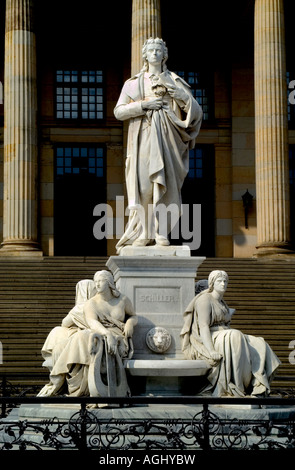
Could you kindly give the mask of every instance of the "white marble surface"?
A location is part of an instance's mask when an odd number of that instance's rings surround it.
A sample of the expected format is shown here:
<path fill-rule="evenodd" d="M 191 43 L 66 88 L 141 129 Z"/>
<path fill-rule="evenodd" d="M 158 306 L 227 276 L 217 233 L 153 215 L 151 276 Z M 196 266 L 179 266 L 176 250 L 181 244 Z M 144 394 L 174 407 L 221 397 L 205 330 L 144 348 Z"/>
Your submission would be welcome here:
<path fill-rule="evenodd" d="M 159 354 L 151 352 L 146 343 L 146 335 L 149 330 L 156 327 L 164 327 L 171 336 L 171 345 L 162 357 L 174 359 L 184 359 L 181 349 L 180 338 L 180 333 L 183 323 L 183 312 L 195 294 L 195 279 L 198 268 L 205 258 L 201 257 L 155 256 L 120 256 L 111 256 L 107 262 L 108 267 L 112 272 L 118 289 L 130 299 L 138 318 L 138 323 L 135 327 L 133 336 L 134 348 L 134 359 L 159 359 Z"/>
<path fill-rule="evenodd" d="M 167 69 L 166 63 L 168 56 L 168 52 L 165 42 L 158 38 L 151 38 L 145 41 L 142 51 L 144 68 L 125 82 L 114 111 L 115 117 L 120 120 L 129 122 L 128 133 L 126 167 L 125 171 L 128 200 L 128 207 L 130 211 L 128 227 L 117 244 L 117 253 L 126 245 L 133 244 L 143 246 L 152 243 L 160 246 L 169 245 L 167 237 L 173 227 L 166 215 L 165 221 L 155 214 L 157 209 L 173 207 L 173 213 L 178 221 L 181 214 L 181 188 L 189 168 L 189 149 L 193 148 L 201 126 L 202 118 L 202 110 L 196 99 L 192 95 L 190 87 L 183 79 Z"/>
<path fill-rule="evenodd" d="M 190 248 L 186 245 L 174 246 L 176 245 L 162 246 L 156 245 L 139 247 L 141 246 L 125 245 L 120 251 L 120 256 L 167 256 L 188 257 L 191 255 Z"/>
<path fill-rule="evenodd" d="M 151 418 L 158 419 L 191 419 L 204 408 L 200 405 L 174 404 L 153 404 L 151 405 L 140 405 L 128 407 L 115 408 L 95 409 L 89 410 L 93 413 L 100 419 L 147 419 Z M 209 409 L 215 414 L 225 419 L 256 419 L 275 419 L 290 417 L 295 417 L 295 407 L 288 406 L 280 407 L 259 408 L 245 409 L 243 405 L 237 405 L 220 407 L 210 404 Z M 59 408 L 54 405 L 46 407 L 39 405 L 32 404 L 30 405 L 21 405 L 19 410 L 16 409 L 12 411 L 14 419 L 48 419 L 56 417 L 60 419 L 68 419 L 81 408 L 77 405 L 75 408 Z"/>
<path fill-rule="evenodd" d="M 209 369 L 208 364 L 202 360 L 195 360 L 167 359 L 161 360 L 157 359 L 145 360 L 134 360 L 132 359 L 125 362 L 125 366 L 130 375 L 134 376 L 169 377 L 198 376 L 206 374 Z"/>

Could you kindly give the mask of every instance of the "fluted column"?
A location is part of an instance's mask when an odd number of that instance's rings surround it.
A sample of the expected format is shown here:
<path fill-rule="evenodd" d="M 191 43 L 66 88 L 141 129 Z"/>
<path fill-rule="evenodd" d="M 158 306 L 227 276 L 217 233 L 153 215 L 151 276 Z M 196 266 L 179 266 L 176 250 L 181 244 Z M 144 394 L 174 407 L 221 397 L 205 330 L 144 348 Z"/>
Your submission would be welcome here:
<path fill-rule="evenodd" d="M 6 0 L 5 58 L 4 95 L 4 205 L 3 228 L 3 241 L 0 254 L 27 254 L 40 251 L 37 241 L 37 101 L 36 74 L 36 50 L 35 35 L 33 25 L 33 0 Z"/>
<path fill-rule="evenodd" d="M 141 69 L 143 65 L 142 60 L 142 46 L 147 39 L 151 37 L 161 37 L 161 28 L 160 5 L 160 0 L 133 0 L 132 7 L 132 54 L 131 75 L 138 73 Z"/>
<path fill-rule="evenodd" d="M 256 171 L 257 229 L 258 255 L 288 253 L 290 248 L 290 216 L 289 193 L 288 146 L 287 98 L 284 19 L 283 0 L 255 0 L 255 126 L 256 148 Z"/>

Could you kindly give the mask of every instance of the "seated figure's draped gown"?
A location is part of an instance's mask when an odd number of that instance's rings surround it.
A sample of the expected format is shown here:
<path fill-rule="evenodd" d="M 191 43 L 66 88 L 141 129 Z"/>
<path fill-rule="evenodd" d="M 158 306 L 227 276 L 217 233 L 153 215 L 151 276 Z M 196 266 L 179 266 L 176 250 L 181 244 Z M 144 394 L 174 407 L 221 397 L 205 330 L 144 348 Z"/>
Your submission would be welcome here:
<path fill-rule="evenodd" d="M 231 316 L 226 302 L 215 299 L 207 289 L 192 300 L 184 314 L 184 325 L 181 332 L 183 353 L 187 359 L 202 359 L 208 362 L 212 368 L 208 376 L 209 384 L 205 391 L 211 391 L 213 396 L 220 396 L 224 395 L 237 396 L 268 394 L 270 390 L 270 383 L 276 370 L 281 363 L 264 338 L 245 334 L 238 330 L 230 328 L 229 323 Z M 202 302 L 208 302 L 211 312 L 209 325 L 214 349 L 223 356 L 219 362 L 212 359 L 202 340 L 198 320 L 198 313 Z"/>
<path fill-rule="evenodd" d="M 93 334 L 85 318 L 84 311 L 84 306 L 87 300 L 94 296 L 96 292 L 94 281 L 88 280 L 84 280 L 77 284 L 76 304 L 63 321 L 66 326 L 60 326 L 53 329 L 49 334 L 45 342 L 41 352 L 46 362 L 42 364 L 50 369 L 50 381 L 41 390 L 38 395 L 41 396 L 49 396 L 63 394 L 71 396 L 89 396 L 88 377 L 89 366 L 91 359 L 91 341 Z M 104 327 L 109 329 L 112 333 L 119 341 L 119 351 L 122 358 L 130 356 L 132 345 L 131 339 L 127 340 L 123 334 L 125 323 L 119 321 L 114 319 L 108 315 L 98 311 L 98 320 L 102 323 Z"/>

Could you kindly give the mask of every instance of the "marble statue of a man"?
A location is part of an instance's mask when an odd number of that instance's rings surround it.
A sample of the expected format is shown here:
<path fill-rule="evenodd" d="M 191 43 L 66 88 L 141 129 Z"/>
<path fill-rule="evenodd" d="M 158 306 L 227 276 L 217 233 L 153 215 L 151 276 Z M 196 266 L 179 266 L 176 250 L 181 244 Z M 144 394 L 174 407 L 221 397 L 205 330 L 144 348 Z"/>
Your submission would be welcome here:
<path fill-rule="evenodd" d="M 126 166 L 126 182 L 128 197 L 129 221 L 125 232 L 117 245 L 117 251 L 127 244 L 142 246 L 153 244 L 162 245 L 170 245 L 167 236 L 173 227 L 162 226 L 157 215 L 160 206 L 173 208 L 174 215 L 181 216 L 181 189 L 189 167 L 189 150 L 195 147 L 195 140 L 199 132 L 202 120 L 202 111 L 200 106 L 193 96 L 189 86 L 185 81 L 174 73 L 169 71 L 165 63 L 168 57 L 167 47 L 162 39 L 156 38 L 150 38 L 145 43 L 142 50 L 143 54 L 144 66 L 140 72 L 125 82 L 114 112 L 115 116 L 118 120 L 129 120 Z"/>

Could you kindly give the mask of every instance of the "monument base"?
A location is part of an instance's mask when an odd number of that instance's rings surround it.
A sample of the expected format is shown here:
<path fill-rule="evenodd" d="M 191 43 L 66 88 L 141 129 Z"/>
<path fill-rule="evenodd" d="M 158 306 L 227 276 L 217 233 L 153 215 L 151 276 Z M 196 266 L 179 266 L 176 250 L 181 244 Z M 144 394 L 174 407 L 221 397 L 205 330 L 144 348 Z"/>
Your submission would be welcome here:
<path fill-rule="evenodd" d="M 115 451 L 138 450 L 143 451 L 151 450 L 155 452 L 172 450 L 193 452 L 197 450 L 234 450 L 287 449 L 292 450 L 294 446 L 291 430 L 295 415 L 295 407 L 286 406 L 265 408 L 245 409 L 242 405 L 220 408 L 215 405 L 209 405 L 208 411 L 200 404 L 186 404 L 185 401 L 181 404 L 154 403 L 149 405 L 136 405 L 128 407 L 97 408 L 89 407 L 83 409 L 78 405 L 64 406 L 32 404 L 21 405 L 19 409 L 14 409 L 4 421 L 0 434 L 0 439 L 8 449 L 35 449 L 50 450 L 55 449 L 84 450 Z"/>
<path fill-rule="evenodd" d="M 101 420 L 112 419 L 147 419 L 151 418 L 158 419 L 191 419 L 203 409 L 203 405 L 189 405 L 184 402 L 183 404 L 162 404 L 140 405 L 125 407 L 88 408 L 91 412 Z M 221 406 L 215 405 L 209 405 L 209 409 L 220 418 L 227 419 L 256 419 L 265 420 L 295 418 L 295 406 L 283 406 L 279 407 L 275 406 L 263 407 L 256 405 L 248 405 L 238 404 L 236 405 L 225 405 Z M 80 412 L 80 405 L 71 404 L 58 406 L 53 404 L 47 405 L 32 404 L 30 405 L 22 405 L 17 409 L 13 410 L 6 420 L 20 419 L 19 420 L 27 419 L 29 420 L 58 418 L 59 419 L 69 419 L 76 413 Z"/>
<path fill-rule="evenodd" d="M 190 377 L 197 383 L 196 377 L 206 375 L 209 369 L 208 365 L 203 361 L 187 361 L 182 352 L 180 333 L 183 326 L 183 315 L 188 305 L 195 295 L 195 282 L 198 268 L 205 258 L 201 257 L 191 257 L 189 246 L 158 246 L 140 247 L 126 246 L 121 251 L 119 256 L 111 256 L 106 264 L 112 273 L 118 289 L 130 299 L 138 318 L 138 322 L 133 333 L 134 354 L 131 360 L 126 361 L 125 365 L 131 389 L 140 394 L 161 394 L 169 395 L 181 394 L 182 386 L 184 377 Z M 197 386 L 195 392 L 199 392 Z"/>
<path fill-rule="evenodd" d="M 131 246 L 124 246 L 120 252 L 120 256 L 167 256 L 190 257 L 190 248 L 186 245 L 174 246 L 176 245 L 162 246 L 157 245 L 147 246 L 142 246 L 144 247 L 129 245 Z"/>
<path fill-rule="evenodd" d="M 160 247 L 161 256 L 150 255 L 155 247 L 139 248 L 138 252 L 145 253 L 137 256 L 111 256 L 106 264 L 112 273 L 118 289 L 130 299 L 138 318 L 138 323 L 133 334 L 134 352 L 133 359 L 185 359 L 181 350 L 180 334 L 183 324 L 183 314 L 186 308 L 195 295 L 195 282 L 198 268 L 205 258 L 187 256 L 167 255 L 167 249 L 174 253 L 181 253 L 172 247 Z M 155 344 L 152 350 L 147 342 L 147 333 L 154 327 L 164 328 L 171 339 L 167 350 L 164 344 Z M 186 247 L 177 247 L 183 250 L 187 252 Z M 130 247 L 131 251 L 135 249 Z"/>

